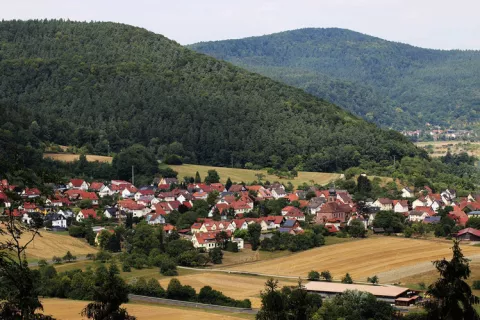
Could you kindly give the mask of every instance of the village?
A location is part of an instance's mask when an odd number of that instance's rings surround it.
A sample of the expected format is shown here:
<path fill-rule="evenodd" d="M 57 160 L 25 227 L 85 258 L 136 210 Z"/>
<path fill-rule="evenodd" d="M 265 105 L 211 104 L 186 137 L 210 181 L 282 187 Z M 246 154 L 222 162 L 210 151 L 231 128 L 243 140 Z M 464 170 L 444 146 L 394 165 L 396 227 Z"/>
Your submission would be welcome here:
<path fill-rule="evenodd" d="M 472 240 L 480 240 L 480 231 L 473 228 L 465 228 L 470 217 L 480 217 L 480 196 L 471 194 L 466 197 L 457 197 L 456 192 L 448 189 L 435 193 L 427 186 L 418 191 L 406 186 L 401 191 L 401 199 L 380 198 L 356 203 L 349 192 L 331 187 L 322 190 L 313 186 L 305 190 L 286 191 L 284 185 L 276 182 L 268 185 L 224 184 L 218 182 L 208 183 L 182 183 L 176 178 L 156 178 L 152 185 L 138 187 L 127 181 L 113 180 L 108 183 L 71 179 L 68 184 L 55 186 L 51 195 L 44 195 L 36 188 L 25 188 L 20 190 L 5 179 L 1 181 L 0 202 L 4 209 L 3 214 L 10 214 L 27 224 L 31 224 L 34 216 L 42 218 L 44 228 L 54 231 L 65 231 L 73 224 L 89 221 L 97 235 L 102 231 L 125 221 L 129 215 L 137 222 L 144 220 L 150 225 L 161 225 L 165 233 L 177 232 L 180 236 L 191 241 L 194 247 L 206 252 L 220 245 L 219 233 L 225 232 L 232 243 L 236 243 L 238 250 L 252 247 L 241 237 L 236 237 L 251 224 L 258 224 L 261 228 L 261 240 L 271 237 L 273 232 L 286 233 L 294 236 L 302 233 L 313 225 L 321 225 L 332 235 L 344 233 L 352 224 L 361 225 L 365 231 L 359 235 L 364 237 L 367 231 L 376 234 L 392 234 L 402 232 L 389 225 L 383 226 L 375 223 L 376 216 L 383 211 L 401 215 L 406 225 L 421 224 L 433 228 L 443 220 L 438 211 L 449 209 L 447 216 L 453 228 L 443 236 Z M 195 203 L 202 203 L 207 212 L 189 225 L 178 226 L 169 222 L 172 215 L 181 215 L 195 207 Z M 281 209 L 264 216 L 254 216 L 253 211 L 265 206 L 270 201 L 276 201 L 283 205 Z M 13 208 L 8 192 L 18 193 L 22 200 L 19 206 Z M 105 199 L 109 199 L 108 204 L 103 203 Z"/>

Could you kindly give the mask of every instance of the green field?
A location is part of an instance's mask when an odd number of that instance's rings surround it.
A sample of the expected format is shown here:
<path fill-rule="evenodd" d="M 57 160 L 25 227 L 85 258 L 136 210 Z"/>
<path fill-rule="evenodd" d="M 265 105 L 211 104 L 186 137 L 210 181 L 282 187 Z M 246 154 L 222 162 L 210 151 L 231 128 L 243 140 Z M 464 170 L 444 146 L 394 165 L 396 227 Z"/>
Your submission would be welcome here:
<path fill-rule="evenodd" d="M 463 152 L 467 152 L 470 156 L 480 156 L 480 142 L 456 141 L 432 141 L 430 142 L 420 142 L 414 143 L 419 147 L 424 148 L 433 157 L 440 157 L 445 155 L 449 151 L 454 154 L 458 154 Z"/>
<path fill-rule="evenodd" d="M 298 177 L 291 179 L 282 179 L 274 175 L 268 175 L 266 170 L 255 170 L 231 168 L 186 164 L 182 165 L 170 165 L 169 167 L 178 172 L 179 179 L 181 179 L 185 176 L 190 176 L 194 177 L 197 171 L 198 171 L 203 180 L 209 170 L 215 169 L 219 173 L 222 183 L 225 183 L 229 177 L 234 182 L 243 182 L 247 183 L 259 180 L 255 174 L 263 173 L 265 176 L 261 181 L 265 181 L 267 180 L 271 182 L 277 181 L 283 183 L 291 182 L 295 187 L 304 183 L 311 184 L 312 180 L 315 184 L 326 185 L 332 181 L 338 179 L 341 175 L 337 173 L 307 172 L 298 172 Z"/>

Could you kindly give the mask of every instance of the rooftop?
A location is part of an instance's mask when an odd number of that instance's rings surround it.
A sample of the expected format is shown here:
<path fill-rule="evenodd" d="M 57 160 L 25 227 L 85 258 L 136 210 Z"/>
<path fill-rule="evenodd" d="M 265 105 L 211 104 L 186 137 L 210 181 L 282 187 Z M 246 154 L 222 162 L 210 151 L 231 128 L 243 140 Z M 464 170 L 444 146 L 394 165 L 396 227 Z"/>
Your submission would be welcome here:
<path fill-rule="evenodd" d="M 327 292 L 332 293 L 341 293 L 347 290 L 356 290 L 361 291 L 368 292 L 376 296 L 389 297 L 397 297 L 409 290 L 408 288 L 392 286 L 375 286 L 355 284 L 348 284 L 331 282 L 314 281 L 304 284 L 307 291 Z"/>

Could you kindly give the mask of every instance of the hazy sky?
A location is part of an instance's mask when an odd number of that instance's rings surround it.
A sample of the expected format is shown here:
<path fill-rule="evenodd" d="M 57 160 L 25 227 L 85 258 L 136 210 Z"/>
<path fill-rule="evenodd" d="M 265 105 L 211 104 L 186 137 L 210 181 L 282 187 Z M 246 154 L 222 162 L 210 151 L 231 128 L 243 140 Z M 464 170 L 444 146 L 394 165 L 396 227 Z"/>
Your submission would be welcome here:
<path fill-rule="evenodd" d="M 480 0 L 290 0 L 265 1 L 259 0 L 173 0 L 169 1 L 139 0 L 132 1 L 116 0 L 0 0 L 0 18 L 7 20 L 14 19 L 47 18 L 65 18 L 82 21 L 113 21 L 139 26 L 163 35 L 182 44 L 188 44 L 201 41 L 231 39 L 265 34 L 306 27 L 336 27 L 350 29 L 390 40 L 403 42 L 423 47 L 447 49 L 453 48 L 466 49 L 480 49 Z"/>

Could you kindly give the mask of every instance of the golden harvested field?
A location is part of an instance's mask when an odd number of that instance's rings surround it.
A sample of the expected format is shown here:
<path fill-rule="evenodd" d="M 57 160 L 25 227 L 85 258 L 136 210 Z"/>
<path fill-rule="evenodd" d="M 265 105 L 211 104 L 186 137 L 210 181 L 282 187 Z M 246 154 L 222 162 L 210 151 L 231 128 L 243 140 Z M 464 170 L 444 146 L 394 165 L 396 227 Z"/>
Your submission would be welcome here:
<path fill-rule="evenodd" d="M 377 236 L 362 240 L 317 248 L 291 255 L 286 257 L 265 261 L 254 262 L 225 268 L 229 270 L 246 271 L 271 275 L 299 276 L 306 277 L 309 271 L 313 270 L 320 271 L 329 270 L 335 279 L 340 279 L 348 272 L 355 281 L 364 281 L 368 276 L 379 275 L 381 283 L 382 281 L 381 273 L 390 272 L 397 269 L 410 267 L 414 268 L 418 264 L 425 263 L 429 265 L 431 261 L 451 256 L 451 243 L 447 241 L 441 241 L 421 240 L 392 237 Z M 480 254 L 480 248 L 469 245 L 462 245 L 463 253 L 467 256 Z M 412 270 L 403 270 L 405 274 L 412 275 Z M 396 274 L 395 277 L 401 278 L 402 274 Z"/>
<path fill-rule="evenodd" d="M 169 165 L 173 170 L 177 171 L 180 179 L 186 176 L 195 176 L 196 172 L 198 171 L 203 180 L 209 170 L 215 169 L 219 173 L 222 183 L 225 183 L 229 176 L 233 182 L 243 182 L 248 183 L 259 179 L 254 175 L 260 173 L 265 175 L 263 181 L 269 180 L 271 182 L 278 181 L 284 183 L 291 182 L 295 187 L 304 183 L 310 184 L 312 179 L 316 184 L 325 185 L 336 179 L 340 178 L 340 174 L 334 173 L 306 172 L 298 172 L 298 176 L 294 179 L 281 179 L 274 175 L 268 175 L 265 170 L 254 170 L 209 166 L 185 164 L 183 165 Z"/>
<path fill-rule="evenodd" d="M 90 246 L 85 242 L 79 239 L 64 235 L 58 235 L 53 233 L 40 231 L 41 236 L 36 236 L 34 241 L 27 248 L 26 252 L 29 259 L 44 259 L 49 260 L 54 256 L 64 256 L 68 250 L 74 255 L 85 255 L 89 253 L 96 253 L 96 249 Z M 21 244 L 26 243 L 30 238 L 25 235 L 21 240 Z M 4 240 L 8 237 L 4 235 L 0 236 L 0 240 Z"/>
<path fill-rule="evenodd" d="M 45 158 L 52 158 L 50 159 L 66 162 L 72 162 L 79 159 L 80 155 L 75 154 L 55 153 L 44 153 L 43 156 Z M 112 161 L 112 157 L 107 156 L 91 155 L 86 155 L 87 161 L 92 162 L 98 161 L 100 162 L 111 163 Z"/>
<path fill-rule="evenodd" d="M 138 320 L 174 319 L 191 320 L 225 320 L 248 319 L 253 319 L 253 316 L 245 315 L 228 314 L 225 312 L 214 312 L 198 309 L 165 306 L 146 304 L 129 303 L 124 305 L 130 314 L 136 316 Z M 87 319 L 80 316 L 81 310 L 85 307 L 88 302 L 83 301 L 60 299 L 43 299 L 42 301 L 44 308 L 44 314 L 50 315 L 59 320 L 70 320 Z"/>
<path fill-rule="evenodd" d="M 243 275 L 231 274 L 216 272 L 205 272 L 199 273 L 175 277 L 184 285 L 191 285 L 198 293 L 203 286 L 210 286 L 214 289 L 220 291 L 227 296 L 233 298 L 242 300 L 247 298 L 251 300 L 253 308 L 259 308 L 261 305 L 260 293 L 264 288 L 267 278 L 263 277 Z M 287 285 L 293 286 L 297 284 L 296 279 L 278 279 L 280 288 Z M 159 279 L 159 281 L 163 288 L 167 288 L 170 278 Z"/>

